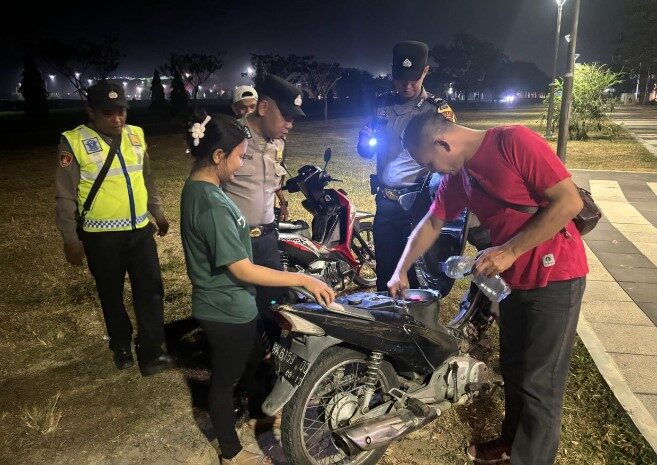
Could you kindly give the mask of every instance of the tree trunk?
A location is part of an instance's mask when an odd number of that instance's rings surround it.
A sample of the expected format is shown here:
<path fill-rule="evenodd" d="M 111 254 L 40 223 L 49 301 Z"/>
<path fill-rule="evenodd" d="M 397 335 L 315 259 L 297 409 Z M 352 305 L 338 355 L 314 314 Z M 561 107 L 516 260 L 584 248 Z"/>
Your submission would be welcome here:
<path fill-rule="evenodd" d="M 324 98 L 324 123 L 327 124 L 328 120 L 328 107 L 327 109 L 328 104 L 328 100 L 325 95 Z"/>

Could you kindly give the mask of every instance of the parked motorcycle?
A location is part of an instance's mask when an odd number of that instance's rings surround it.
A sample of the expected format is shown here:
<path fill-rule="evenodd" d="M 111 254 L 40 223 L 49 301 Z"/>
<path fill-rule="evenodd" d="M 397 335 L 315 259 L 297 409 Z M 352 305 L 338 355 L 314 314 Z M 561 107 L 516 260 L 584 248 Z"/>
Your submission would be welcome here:
<path fill-rule="evenodd" d="M 376 262 L 373 238 L 373 214 L 357 210 L 350 200 L 346 191 L 327 187 L 329 183 L 341 181 L 332 177 L 326 170 L 332 155 L 330 147 L 324 154 L 325 165 L 323 169 L 316 166 L 306 165 L 300 168 L 297 175 L 287 180 L 284 189 L 291 193 L 300 192 L 306 197 L 302 202 L 303 207 L 313 215 L 312 226 L 301 220 L 290 222 L 279 222 L 279 245 L 283 266 L 286 271 L 296 271 L 310 274 L 323 280 L 337 290 L 343 290 L 352 281 L 362 288 L 369 288 L 376 284 Z"/>
<path fill-rule="evenodd" d="M 419 267 L 429 288 L 406 291 L 403 298 L 395 299 L 384 293 L 361 292 L 340 297 L 330 306 L 319 306 L 302 288 L 294 291 L 307 297 L 307 302 L 279 306 L 275 313 L 285 336 L 274 347 L 272 353 L 278 376 L 274 389 L 263 405 L 263 411 L 271 416 L 282 409 L 282 444 L 289 463 L 296 465 L 343 464 L 372 465 L 378 462 L 391 442 L 426 425 L 451 407 L 466 404 L 489 395 L 495 387 L 486 364 L 472 355 L 491 321 L 490 302 L 478 291 L 468 292 L 456 316 L 447 325 L 439 321 L 440 298 L 450 292 L 454 281 L 433 266 L 433 260 L 443 261 L 451 255 L 461 255 L 465 246 L 470 215 L 465 210 L 458 219 L 446 224 L 437 243 L 423 258 L 425 264 Z M 426 192 L 419 192 L 416 197 L 421 200 Z M 422 189 L 430 189 L 428 181 Z M 411 199 L 410 206 L 419 200 Z"/>

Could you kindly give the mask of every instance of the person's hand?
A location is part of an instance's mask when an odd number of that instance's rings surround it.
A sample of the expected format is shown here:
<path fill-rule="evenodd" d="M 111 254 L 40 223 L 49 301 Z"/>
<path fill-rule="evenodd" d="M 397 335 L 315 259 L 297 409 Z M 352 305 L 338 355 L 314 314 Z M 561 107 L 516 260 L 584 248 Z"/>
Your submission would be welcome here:
<path fill-rule="evenodd" d="M 85 256 L 84 250 L 82 244 L 80 240 L 73 242 L 64 244 L 64 252 L 66 260 L 69 264 L 76 266 L 81 266 L 84 264 L 83 260 Z"/>
<path fill-rule="evenodd" d="M 409 288 L 409 283 L 407 273 L 400 273 L 396 270 L 387 284 L 391 297 L 395 298 L 399 297 L 403 297 L 404 292 Z"/>
<path fill-rule="evenodd" d="M 324 282 L 318 279 L 308 275 L 304 275 L 304 281 L 302 286 L 315 296 L 316 301 L 325 306 L 331 305 L 335 299 L 335 291 Z"/>
<path fill-rule="evenodd" d="M 157 233 L 158 236 L 162 236 L 166 235 L 169 229 L 169 223 L 165 216 L 161 216 L 161 217 L 155 219 L 158 230 Z"/>
<path fill-rule="evenodd" d="M 479 254 L 472 271 L 475 274 L 482 274 L 488 277 L 499 274 L 510 268 L 518 257 L 507 247 L 503 246 L 496 246 L 484 250 Z"/>
<path fill-rule="evenodd" d="M 370 127 L 366 126 L 365 126 L 360 130 L 359 135 L 359 137 L 358 144 L 367 147 L 369 147 L 369 140 L 373 137 L 373 133 Z"/>
<path fill-rule="evenodd" d="M 278 220 L 281 221 L 285 222 L 289 221 L 290 216 L 287 204 L 287 202 L 283 203 L 280 203 L 280 209 L 279 216 Z"/>

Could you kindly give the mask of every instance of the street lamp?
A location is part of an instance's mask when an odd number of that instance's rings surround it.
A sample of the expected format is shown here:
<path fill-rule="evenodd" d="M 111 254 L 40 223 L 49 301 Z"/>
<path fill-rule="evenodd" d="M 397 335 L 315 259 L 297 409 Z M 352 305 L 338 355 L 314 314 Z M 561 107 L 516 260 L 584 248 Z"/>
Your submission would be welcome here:
<path fill-rule="evenodd" d="M 557 23 L 555 39 L 554 52 L 552 79 L 550 85 L 550 91 L 548 107 L 547 120 L 546 137 L 552 136 L 552 123 L 554 108 L 554 91 L 556 75 L 556 70 L 558 57 L 561 22 L 563 5 L 565 4 L 566 0 L 556 0 L 558 7 Z"/>

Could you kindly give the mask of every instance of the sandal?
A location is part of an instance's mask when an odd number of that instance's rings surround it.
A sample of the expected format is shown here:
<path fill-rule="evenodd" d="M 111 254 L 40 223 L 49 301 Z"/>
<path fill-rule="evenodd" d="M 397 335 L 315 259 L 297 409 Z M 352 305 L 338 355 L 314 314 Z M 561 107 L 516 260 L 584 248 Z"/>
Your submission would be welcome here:
<path fill-rule="evenodd" d="M 242 449 L 236 456 L 231 459 L 227 459 L 221 458 L 221 465 L 273 465 L 273 462 L 271 458 L 263 454 L 255 454 Z"/>

